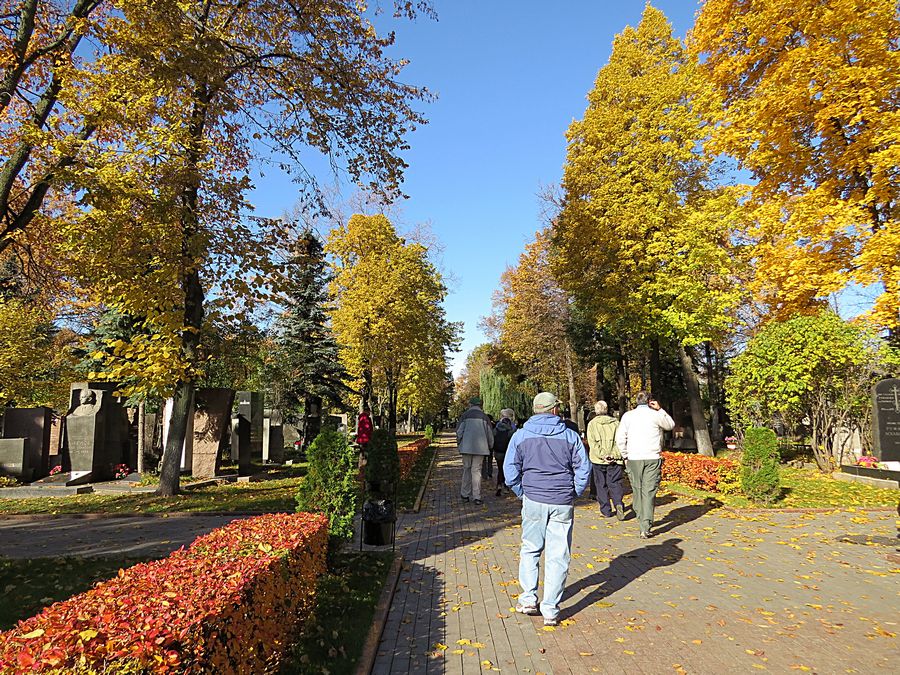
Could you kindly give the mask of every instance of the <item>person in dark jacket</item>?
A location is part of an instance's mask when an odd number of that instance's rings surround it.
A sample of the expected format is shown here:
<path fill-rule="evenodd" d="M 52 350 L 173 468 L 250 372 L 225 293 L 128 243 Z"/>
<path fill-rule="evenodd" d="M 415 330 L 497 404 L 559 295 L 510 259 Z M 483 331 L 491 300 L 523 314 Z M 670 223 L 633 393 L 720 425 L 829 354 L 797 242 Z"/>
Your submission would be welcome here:
<path fill-rule="evenodd" d="M 479 397 L 473 397 L 470 401 L 470 405 L 468 409 L 461 417 L 456 430 L 458 451 L 462 455 L 463 465 L 463 471 L 460 494 L 463 501 L 469 501 L 470 497 L 474 499 L 476 505 L 482 505 L 481 492 L 481 470 L 483 459 L 490 456 L 490 452 L 493 445 L 493 427 L 488 417 L 481 408 L 482 402 Z"/>
<path fill-rule="evenodd" d="M 503 466 L 506 451 L 513 434 L 516 430 L 515 415 L 513 409 L 503 409 L 500 413 L 501 418 L 494 428 L 494 445 L 492 451 L 495 457 L 497 465 L 497 471 L 496 496 L 500 496 L 502 490 L 505 485 Z"/>
<path fill-rule="evenodd" d="M 513 435 L 507 450 L 503 468 L 507 485 L 522 499 L 522 539 L 520 551 L 519 582 L 522 590 L 515 608 L 517 612 L 530 615 L 537 614 L 537 590 L 541 555 L 546 551 L 543 599 L 540 608 L 545 627 L 559 624 L 559 603 L 562 597 L 571 556 L 571 544 L 575 498 L 583 493 L 588 484 L 591 468 L 583 443 L 578 433 L 567 428 L 560 416 L 561 403 L 553 393 L 543 392 L 534 397 L 533 405 L 534 415 Z"/>

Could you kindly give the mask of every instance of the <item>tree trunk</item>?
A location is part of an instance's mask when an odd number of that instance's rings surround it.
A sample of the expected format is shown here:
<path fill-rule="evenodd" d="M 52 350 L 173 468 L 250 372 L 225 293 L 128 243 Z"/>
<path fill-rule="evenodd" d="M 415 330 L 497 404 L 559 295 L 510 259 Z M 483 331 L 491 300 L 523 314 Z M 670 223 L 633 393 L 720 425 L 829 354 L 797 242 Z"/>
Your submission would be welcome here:
<path fill-rule="evenodd" d="M 206 83 L 198 83 L 193 93 L 193 104 L 189 124 L 191 144 L 186 151 L 186 166 L 191 170 L 179 198 L 180 218 L 182 226 L 181 241 L 181 263 L 183 267 L 182 289 L 184 300 L 184 330 L 182 336 L 182 354 L 186 362 L 192 365 L 196 365 L 204 312 L 204 293 L 200 278 L 198 259 L 205 245 L 200 232 L 199 211 L 199 196 L 201 180 L 200 163 L 203 157 L 203 145 L 210 98 Z M 176 495 L 180 490 L 180 459 L 187 426 L 187 415 L 192 414 L 193 394 L 194 384 L 192 379 L 178 384 L 166 447 L 163 455 L 160 483 L 157 494 L 165 496 Z M 179 414 L 180 405 L 184 413 Z"/>
<path fill-rule="evenodd" d="M 308 445 L 314 441 L 321 431 L 322 421 L 322 400 L 320 396 L 305 396 L 304 403 L 304 425 L 306 440 Z M 317 415 L 311 415 L 310 411 L 316 409 Z"/>
<path fill-rule="evenodd" d="M 367 408 L 371 409 L 372 383 L 372 374 L 370 368 L 365 368 L 362 373 L 363 379 L 363 385 L 361 389 L 360 402 L 360 412 Z"/>
<path fill-rule="evenodd" d="M 678 348 L 684 379 L 687 387 L 692 421 L 698 453 L 712 457 L 714 453 L 706 420 L 703 409 L 698 378 L 694 369 L 691 355 L 682 344 Z"/>
<path fill-rule="evenodd" d="M 720 423 L 720 408 L 719 401 L 720 391 L 718 381 L 718 374 L 711 343 L 707 340 L 704 344 L 710 403 L 709 407 L 710 417 L 710 428 L 711 438 L 713 442 L 718 442 L 722 441 L 722 437 Z"/>
<path fill-rule="evenodd" d="M 615 356 L 616 374 L 616 380 L 618 403 L 618 409 L 620 417 L 627 411 L 628 397 L 627 366 L 622 345 L 620 342 Z"/>
<path fill-rule="evenodd" d="M 660 356 L 660 346 L 658 338 L 653 338 L 650 343 L 649 358 L 650 380 L 650 392 L 654 398 L 660 399 L 662 393 L 662 382 Z"/>
<path fill-rule="evenodd" d="M 159 486 L 155 494 L 161 496 L 172 496 L 180 493 L 180 479 L 181 461 L 187 427 L 188 415 L 193 415 L 193 382 L 189 381 L 178 384 L 173 397 L 173 406 L 163 453 Z"/>
<path fill-rule="evenodd" d="M 583 417 L 583 414 L 579 409 L 576 391 L 572 351 L 567 343 L 564 348 L 565 350 L 565 364 L 568 390 L 570 415 L 578 422 L 578 416 Z M 578 427 L 581 428 L 580 422 Z"/>

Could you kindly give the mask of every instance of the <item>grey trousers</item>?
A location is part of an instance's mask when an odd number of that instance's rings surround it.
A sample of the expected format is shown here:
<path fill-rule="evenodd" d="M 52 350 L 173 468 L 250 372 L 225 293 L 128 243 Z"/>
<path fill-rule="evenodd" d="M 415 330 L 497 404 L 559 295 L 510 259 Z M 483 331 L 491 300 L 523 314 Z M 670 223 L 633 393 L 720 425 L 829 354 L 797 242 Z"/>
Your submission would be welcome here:
<path fill-rule="evenodd" d="M 484 455 L 462 454 L 463 465 L 463 469 L 460 494 L 464 498 L 472 497 L 476 500 L 481 500 L 481 472 Z"/>
<path fill-rule="evenodd" d="M 626 469 L 633 492 L 633 506 L 641 531 L 649 533 L 654 519 L 655 497 L 660 483 L 662 458 L 653 460 L 626 460 Z"/>

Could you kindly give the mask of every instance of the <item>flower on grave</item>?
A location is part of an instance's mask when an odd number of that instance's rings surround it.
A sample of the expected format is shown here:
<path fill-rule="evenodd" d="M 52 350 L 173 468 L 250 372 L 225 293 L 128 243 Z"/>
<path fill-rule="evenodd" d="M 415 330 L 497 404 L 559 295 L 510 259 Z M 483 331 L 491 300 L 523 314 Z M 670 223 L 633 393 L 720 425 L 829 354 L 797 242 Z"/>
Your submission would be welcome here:
<path fill-rule="evenodd" d="M 62 469 L 61 465 L 56 465 L 50 470 L 49 475 L 55 475 L 61 472 L 63 470 Z"/>
<path fill-rule="evenodd" d="M 131 471 L 130 467 L 126 464 L 118 464 L 115 468 L 115 478 L 118 479 L 124 478 L 130 475 Z"/>
<path fill-rule="evenodd" d="M 734 436 L 728 436 L 724 438 L 724 442 L 728 445 L 736 445 L 737 443 L 737 438 Z"/>
<path fill-rule="evenodd" d="M 857 462 L 857 465 L 868 468 L 874 468 L 878 463 L 877 459 L 872 456 L 861 456 Z"/>

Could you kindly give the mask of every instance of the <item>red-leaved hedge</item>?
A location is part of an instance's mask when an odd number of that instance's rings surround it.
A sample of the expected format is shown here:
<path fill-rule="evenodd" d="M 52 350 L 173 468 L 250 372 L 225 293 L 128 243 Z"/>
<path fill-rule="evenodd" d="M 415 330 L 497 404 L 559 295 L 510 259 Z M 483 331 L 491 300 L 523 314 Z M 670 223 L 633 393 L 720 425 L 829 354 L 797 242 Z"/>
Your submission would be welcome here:
<path fill-rule="evenodd" d="M 401 479 L 407 477 L 425 449 L 430 445 L 430 441 L 426 438 L 420 438 L 413 442 L 398 448 L 400 460 L 400 473 Z"/>
<path fill-rule="evenodd" d="M 0 672 L 15 674 L 77 671 L 148 673 L 266 673 L 274 668 L 310 611 L 317 578 L 324 571 L 329 520 L 322 514 L 268 514 L 232 522 L 196 539 L 188 548 L 179 549 L 166 558 L 120 570 L 118 576 L 76 596 L 45 608 L 41 613 L 0 634 Z"/>
<path fill-rule="evenodd" d="M 663 461 L 662 468 L 662 480 L 677 482 L 685 485 L 703 490 L 726 493 L 735 491 L 735 487 L 738 483 L 738 464 L 731 460 L 714 458 L 701 455 L 675 452 L 662 452 Z"/>

